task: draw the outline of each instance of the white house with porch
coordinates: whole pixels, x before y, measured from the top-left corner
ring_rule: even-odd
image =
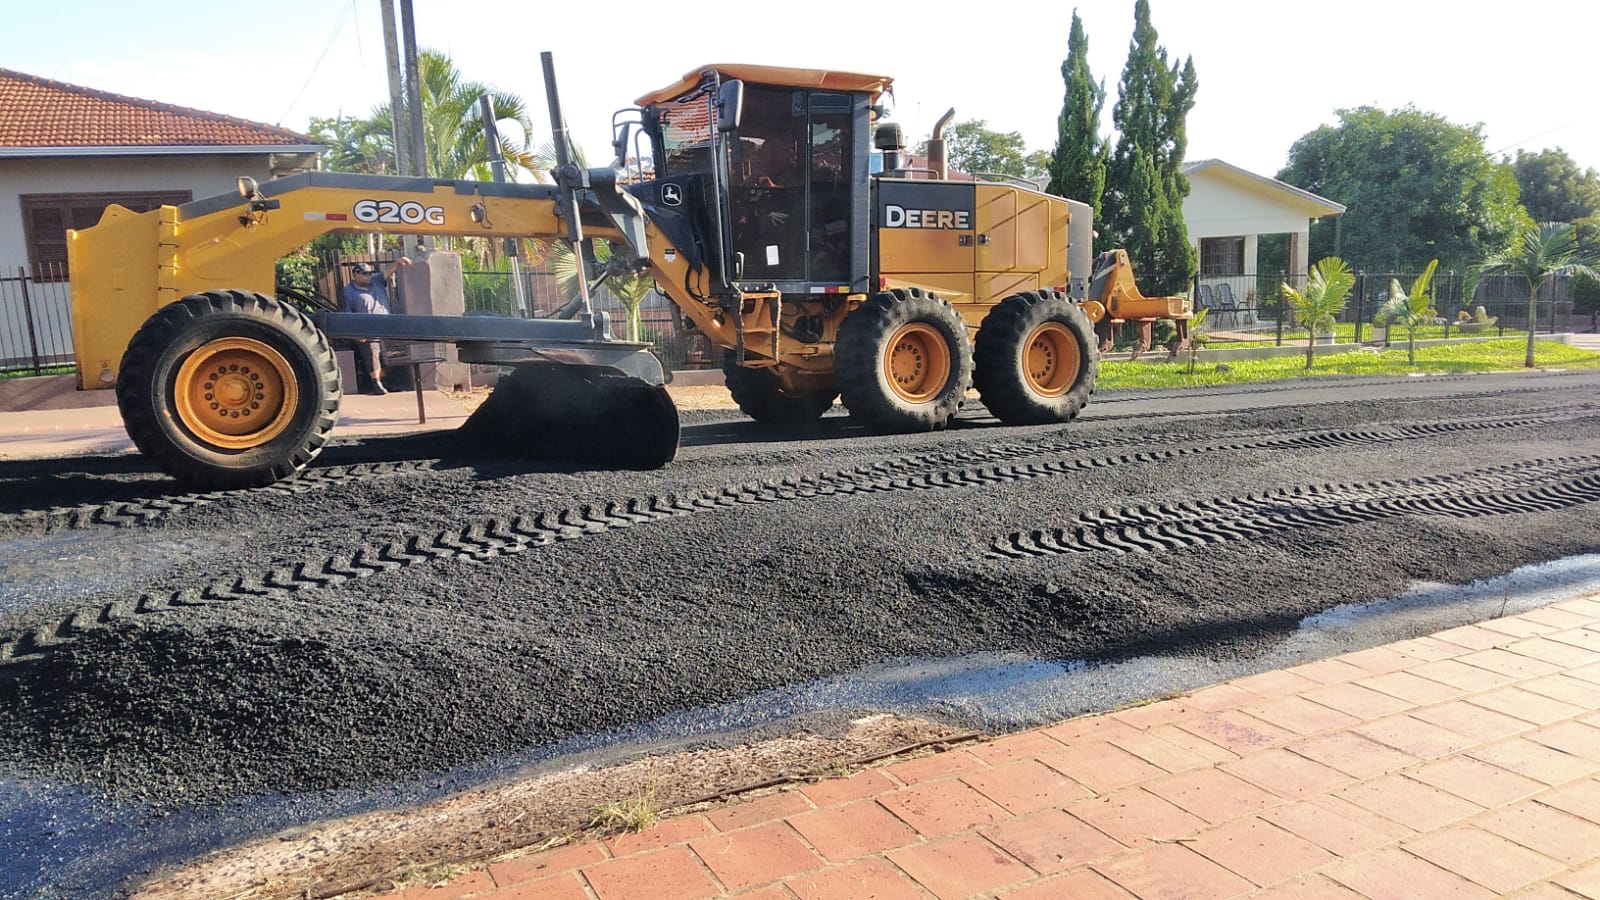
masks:
[[[1215,158],[1184,163],[1181,170],[1192,186],[1182,210],[1189,237],[1197,251],[1199,264],[1199,303],[1226,317],[1219,324],[1249,324],[1250,312],[1254,310],[1258,275],[1264,272],[1287,272],[1302,275],[1309,269],[1308,249],[1310,221],[1344,213],[1346,206],[1270,177],[1260,175]],[[1288,257],[1265,262],[1258,258],[1260,236],[1287,234]]]

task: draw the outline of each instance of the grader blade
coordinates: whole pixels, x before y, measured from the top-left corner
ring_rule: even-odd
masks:
[[[473,451],[544,460],[639,469],[659,468],[674,459],[679,441],[679,422],[676,408],[664,387],[595,367],[553,364],[519,366],[502,378],[489,397],[457,432]]]

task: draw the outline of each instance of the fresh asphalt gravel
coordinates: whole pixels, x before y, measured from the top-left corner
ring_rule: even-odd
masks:
[[[0,896],[113,891],[148,855],[59,882],[22,870],[105,837],[51,804],[134,811],[124,836],[176,821],[184,837],[150,841],[173,852],[216,844],[192,818],[199,811],[271,806],[270,827],[315,816],[329,805],[305,798],[349,797],[543,751],[570,741],[898,660],[1001,654],[1028,660],[1110,662],[1151,654],[1244,655],[1281,639],[1310,614],[1393,596],[1419,581],[1465,583],[1538,562],[1600,551],[1600,373],[1533,372],[1478,376],[1326,380],[1169,393],[1102,392],[1070,427],[1003,428],[975,405],[948,432],[903,437],[864,434],[837,411],[812,425],[776,429],[720,413],[686,413],[679,459],[659,471],[599,471],[501,457],[439,437],[376,439],[332,445],[302,480],[236,494],[188,494],[132,456],[0,463],[0,833],[14,860],[0,866]]]

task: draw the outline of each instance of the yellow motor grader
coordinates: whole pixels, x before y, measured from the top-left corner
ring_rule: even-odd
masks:
[[[840,397],[851,416],[882,432],[944,429],[974,386],[990,412],[1007,424],[1067,423],[1087,402],[1097,376],[1100,339],[1114,321],[1174,320],[1183,338],[1191,312],[1186,299],[1141,297],[1122,250],[1093,257],[1090,208],[1019,183],[950,179],[937,151],[928,167],[912,168],[898,126],[876,122],[889,77],[754,65],[711,65],[644,97],[616,119],[613,166],[585,169],[574,163],[548,52],[543,63],[558,162],[550,185],[310,172],[261,184],[242,178],[238,192],[137,214],[113,205],[96,227],[69,233],[75,349],[81,389],[115,388],[125,427],[141,451],[182,482],[213,489],[259,486],[296,474],[318,454],[334,424],[342,394],[332,339],[451,342],[464,362],[510,366],[512,371],[465,426],[487,441],[540,442],[619,465],[651,468],[672,460],[678,444],[678,419],[649,346],[613,339],[605,316],[589,309],[587,277],[646,271],[699,331],[724,351],[726,384],[744,413],[777,424],[817,418]],[[567,318],[365,315],[310,307],[276,291],[276,259],[328,232],[547,238],[572,242],[583,294]],[[602,266],[592,248],[598,237],[613,249]]]

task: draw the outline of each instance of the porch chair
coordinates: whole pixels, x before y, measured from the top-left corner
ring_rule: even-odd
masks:
[[[1238,303],[1234,296],[1229,283],[1223,281],[1218,287],[1219,302],[1220,308],[1232,314],[1236,321],[1242,317],[1246,326],[1253,324],[1253,312],[1249,308]]]
[[[1230,284],[1223,282],[1216,286],[1217,301],[1215,307],[1215,314],[1220,315],[1227,315],[1229,319],[1229,325],[1236,325],[1239,310],[1232,293]]]

